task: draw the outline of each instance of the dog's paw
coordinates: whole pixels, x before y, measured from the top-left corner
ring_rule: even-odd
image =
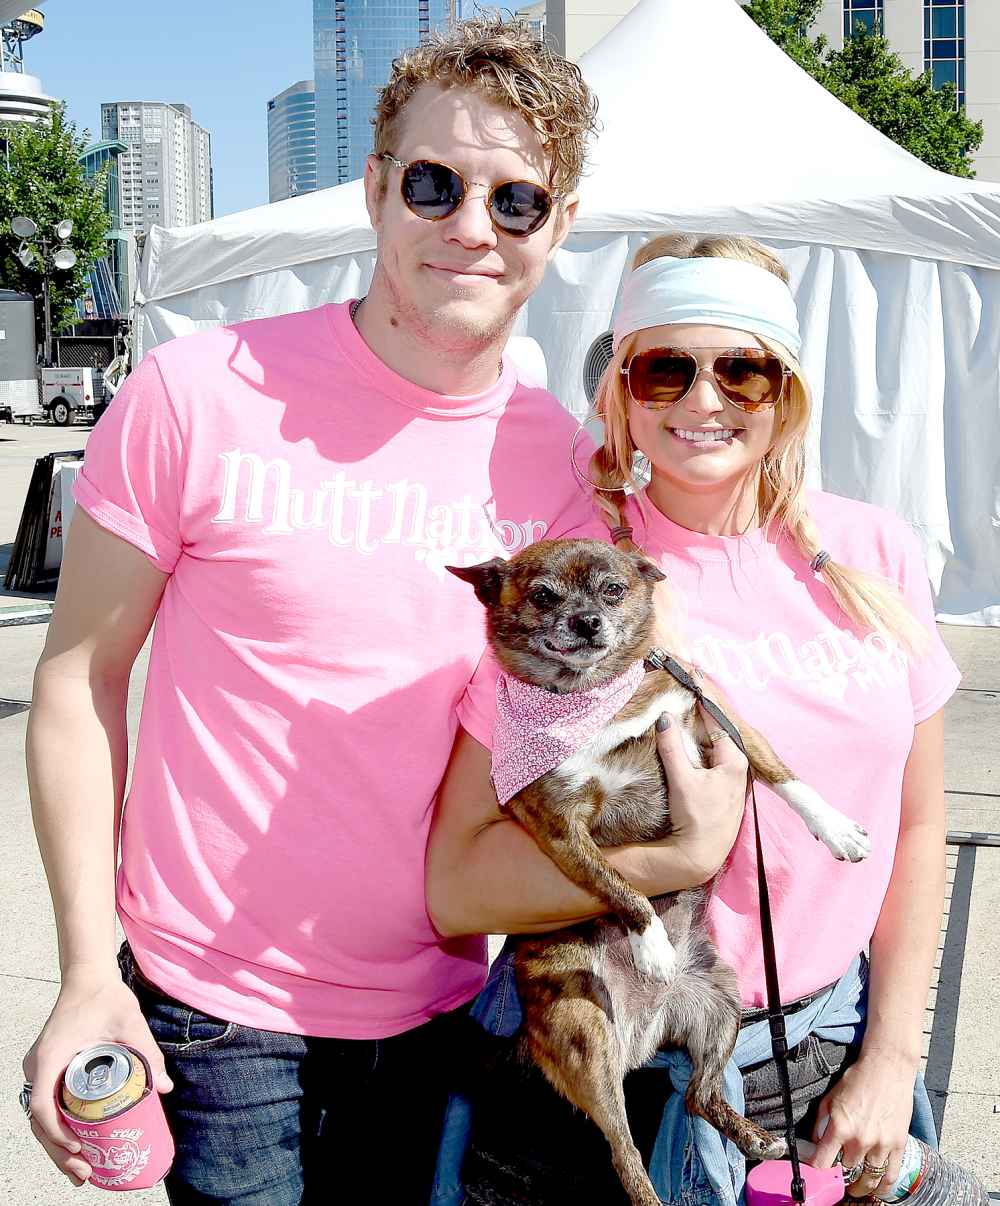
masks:
[[[833,855],[839,860],[847,860],[853,863],[864,860],[871,852],[871,842],[866,830],[851,819],[831,809],[831,814],[823,819],[821,824],[815,829],[810,826],[811,832],[826,845]]]
[[[773,790],[786,801],[801,818],[811,833],[819,840],[823,842],[838,860],[861,861],[871,853],[871,842],[865,829],[830,805],[812,788],[797,780],[790,780],[774,786]]]
[[[666,933],[660,918],[654,915],[650,923],[642,933],[629,932],[629,939],[634,961],[638,971],[646,976],[663,981],[669,981],[673,975],[677,959],[676,952]]]
[[[786,1139],[778,1137],[773,1137],[772,1141],[761,1152],[760,1159],[765,1160],[774,1160],[785,1159],[789,1153],[788,1144]]]

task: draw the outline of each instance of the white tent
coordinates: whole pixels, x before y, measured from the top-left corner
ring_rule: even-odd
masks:
[[[923,540],[943,620],[1000,626],[1000,186],[956,179],[928,168],[842,106],[771,43],[733,0],[643,0],[580,64],[600,99],[603,129],[583,184],[578,224],[519,320],[518,333],[536,338],[546,356],[549,387],[579,415],[587,409],[580,378],[583,357],[592,339],[606,328],[630,255],[652,234],[666,230],[749,233],[778,251],[791,272],[805,339],[803,358],[817,407],[809,441],[813,483],[878,503],[905,515]],[[143,263],[137,338],[140,349],[200,327],[299,309],[363,294],[373,266],[374,241],[358,182],[187,228],[151,231]]]

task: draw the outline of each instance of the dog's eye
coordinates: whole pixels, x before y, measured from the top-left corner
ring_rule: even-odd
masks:
[[[604,597],[611,602],[619,602],[624,596],[626,592],[626,588],[624,584],[618,583],[609,583],[603,590]]]
[[[553,591],[546,587],[539,587],[532,591],[529,597],[531,602],[537,607],[541,609],[547,609],[553,607],[559,602],[559,598]]]

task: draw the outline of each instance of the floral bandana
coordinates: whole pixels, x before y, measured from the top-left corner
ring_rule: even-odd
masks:
[[[520,791],[588,744],[600,731],[631,699],[644,677],[644,664],[640,659],[618,676],[591,690],[571,693],[554,693],[501,672],[496,687],[497,712],[492,751],[492,778],[501,807]]]

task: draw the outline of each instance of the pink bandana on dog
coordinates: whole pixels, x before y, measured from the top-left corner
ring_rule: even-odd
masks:
[[[644,664],[640,659],[620,675],[591,690],[564,694],[550,692],[501,672],[496,685],[497,711],[492,750],[492,778],[501,807],[522,789],[584,747],[631,699],[644,677]]]

